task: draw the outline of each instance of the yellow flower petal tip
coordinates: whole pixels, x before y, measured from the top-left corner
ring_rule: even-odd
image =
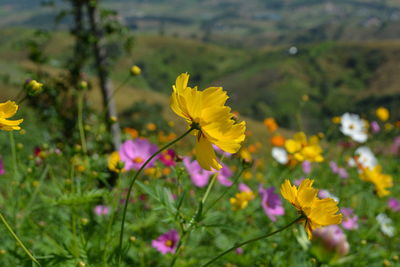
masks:
[[[240,149],[241,145],[245,138],[246,127],[245,122],[238,123],[234,120],[234,116],[229,107],[225,106],[228,96],[226,92],[220,87],[210,87],[200,92],[196,87],[194,88],[188,87],[189,77],[189,73],[183,73],[177,77],[170,100],[171,109],[179,116],[185,119],[190,127],[195,126],[194,134],[196,137],[196,143],[195,150],[197,160],[202,168],[209,170],[213,169],[218,170],[222,168],[218,161],[212,145],[215,145],[224,151],[230,153],[235,153]]]
[[[314,181],[309,179],[304,179],[298,188],[295,185],[291,185],[290,181],[286,180],[281,186],[281,195],[293,205],[304,217],[304,226],[310,240],[311,239],[313,230],[317,228],[334,224],[340,224],[342,219],[342,214],[338,213],[339,209],[336,201],[331,198],[319,199],[317,196],[318,190],[312,187]]]
[[[19,125],[23,122],[23,119],[15,120],[7,120],[11,117],[15,115],[18,109],[18,105],[13,101],[6,101],[8,102],[0,103],[0,130],[8,131],[19,130],[21,129]]]

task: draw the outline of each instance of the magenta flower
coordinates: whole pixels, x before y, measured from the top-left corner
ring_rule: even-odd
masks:
[[[331,161],[330,161],[329,165],[333,173],[337,174],[338,173],[338,169],[339,169],[337,164],[335,163],[337,162]]]
[[[159,158],[162,163],[166,166],[168,167],[175,166],[176,164],[175,160],[174,160],[176,155],[175,151],[171,149],[167,149],[169,150],[162,152]]]
[[[400,212],[400,201],[395,198],[390,198],[388,201],[388,205],[391,210],[395,212]]]
[[[391,153],[396,154],[399,152],[400,146],[400,136],[398,136],[394,138],[394,141],[392,145],[391,146]]]
[[[212,145],[213,149],[219,154],[224,156],[224,157],[228,158],[232,156],[232,154],[224,151],[217,146],[213,144]]]
[[[353,209],[349,208],[341,208],[340,211],[342,212],[343,216],[342,225],[344,229],[351,230],[358,229],[359,225],[358,224],[358,216],[353,213]]]
[[[381,129],[377,121],[372,121],[370,124],[371,129],[373,133],[378,133]]]
[[[110,208],[107,206],[101,205],[97,205],[93,210],[95,214],[99,216],[108,215],[110,212]]]
[[[285,214],[284,209],[282,205],[282,201],[278,195],[274,193],[276,187],[272,187],[265,189],[260,185],[259,188],[259,193],[261,197],[261,205],[266,215],[274,222],[277,220],[276,216],[280,216]]]
[[[246,185],[247,184],[241,183],[239,185],[239,191],[242,192],[252,192],[251,188]]]
[[[296,179],[295,179],[293,183],[297,186],[299,186],[301,183],[305,178],[303,176],[302,178]]]
[[[328,251],[334,252],[343,257],[349,252],[349,244],[347,240],[346,236],[340,228],[339,226],[335,225],[331,225],[324,227],[315,229],[313,232],[313,240],[320,241],[323,247]]]
[[[345,179],[349,177],[349,175],[347,171],[346,170],[346,169],[340,167],[335,163],[337,162],[331,161],[329,164],[330,167],[333,173],[338,174],[341,178]]]
[[[5,170],[3,161],[0,157],[0,175],[1,175],[5,174]]]
[[[239,255],[243,254],[244,251],[243,248],[240,247],[236,249],[235,252],[235,253]]]
[[[219,183],[224,186],[231,186],[233,183],[229,179],[233,174],[232,170],[226,165],[222,163],[222,168],[223,169],[219,170],[217,177]]]
[[[207,185],[210,177],[213,173],[202,168],[196,160],[191,161],[189,157],[184,157],[183,160],[184,165],[189,174],[192,181],[195,186],[199,187],[203,187]]]
[[[184,165],[189,174],[192,181],[195,186],[199,187],[203,187],[207,185],[211,176],[216,172],[214,171],[208,171],[202,168],[196,160],[192,161],[191,161],[189,157],[184,157],[183,160]],[[230,168],[226,165],[222,163],[222,169],[218,171],[217,175],[217,179],[220,184],[224,186],[230,186],[233,184],[232,183],[229,179],[232,175],[233,174]]]
[[[303,171],[305,174],[309,174],[310,173],[312,169],[311,162],[306,160],[302,162],[302,167]]]
[[[346,179],[350,176],[349,175],[345,168],[339,168],[338,170],[338,174],[341,178]]]
[[[146,160],[150,158],[158,149],[156,145],[152,144],[145,139],[139,138],[133,140],[128,140],[121,145],[119,152],[120,157],[122,162],[124,162],[124,168],[127,170],[135,169],[133,170],[139,170]],[[146,168],[149,168],[153,166],[155,161],[157,157],[147,164]]]
[[[175,253],[176,248],[179,241],[179,236],[178,232],[174,229],[171,230],[158,237],[156,240],[152,240],[152,247],[156,249],[161,253],[163,254],[170,253]]]

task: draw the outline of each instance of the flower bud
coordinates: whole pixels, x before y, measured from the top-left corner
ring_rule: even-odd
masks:
[[[133,65],[130,69],[130,74],[133,76],[137,76],[141,74],[141,68],[136,65]]]
[[[35,96],[39,94],[43,91],[43,84],[34,80],[28,80],[25,84],[24,86],[27,91],[28,95],[33,96]]]

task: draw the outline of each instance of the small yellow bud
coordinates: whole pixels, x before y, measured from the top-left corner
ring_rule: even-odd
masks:
[[[0,255],[2,255],[6,254],[6,250],[2,249],[0,249]]]
[[[342,117],[336,116],[332,118],[332,122],[335,124],[340,124],[341,122],[341,118]]]
[[[89,219],[87,218],[81,218],[80,221],[82,225],[87,225],[89,223]]]
[[[133,76],[137,76],[141,74],[141,68],[136,65],[135,65],[131,67],[130,70],[130,74]]]
[[[25,83],[25,88],[27,91],[28,95],[33,96],[40,94],[43,90],[43,84],[34,80],[30,80],[29,82]]]
[[[130,236],[129,239],[129,241],[133,243],[134,242],[136,241],[136,237],[134,236]]]
[[[80,260],[77,266],[80,267],[85,267],[86,266],[85,262],[81,261]]]
[[[34,187],[38,187],[40,184],[40,182],[35,180],[36,181],[32,181],[32,186]]]
[[[383,107],[378,107],[380,108],[376,109],[376,115],[380,120],[384,122],[388,120],[390,115],[389,110],[387,108]]]
[[[119,119],[115,116],[110,116],[110,118],[109,118],[112,123],[116,123],[118,120]]]
[[[17,149],[21,150],[22,148],[23,150],[24,145],[22,143],[18,143],[17,145]]]
[[[302,96],[302,100],[305,102],[309,101],[309,96],[306,94]]]
[[[88,88],[88,84],[87,81],[81,81],[79,84],[80,89],[84,89],[83,90]]]

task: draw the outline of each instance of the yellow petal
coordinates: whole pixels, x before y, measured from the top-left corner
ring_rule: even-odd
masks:
[[[287,178],[283,184],[282,184],[280,189],[281,193],[282,196],[291,203],[296,203],[297,194],[297,190],[296,186],[292,186],[289,180]]]
[[[6,119],[12,117],[16,113],[18,109],[18,105],[13,101],[8,101],[4,103],[0,103],[0,118]]]
[[[197,140],[195,148],[196,154],[196,158],[201,167],[206,170],[211,171],[211,168],[218,170],[222,168],[222,166],[218,163],[215,152],[214,151],[212,147],[212,144],[201,134],[200,138]]]

